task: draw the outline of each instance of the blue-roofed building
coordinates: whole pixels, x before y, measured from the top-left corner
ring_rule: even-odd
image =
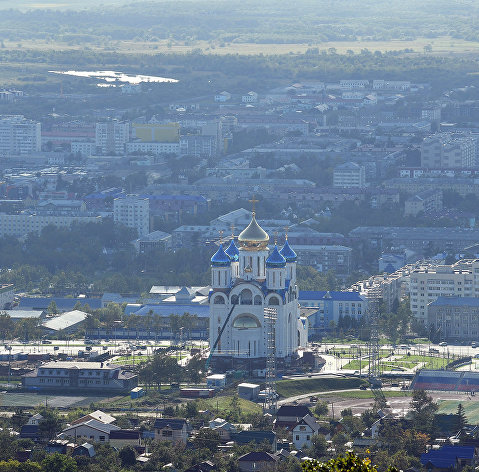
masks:
[[[311,339],[321,334],[326,330],[330,329],[330,324],[332,320],[337,324],[340,319],[348,316],[358,321],[367,311],[367,299],[358,292],[346,291],[299,291],[299,301],[301,306],[305,307],[318,308],[316,312],[312,314],[308,317],[309,325],[309,335]]]
[[[73,298],[51,297],[22,297],[19,304],[19,308],[23,310],[46,310],[52,301],[56,303],[58,310],[62,312],[67,311],[71,311],[79,301],[83,305],[87,305],[93,309],[98,309],[102,307],[101,298]]]
[[[466,466],[474,467],[477,462],[477,452],[475,446],[444,446],[438,450],[430,450],[429,452],[422,454],[420,459],[421,463],[426,469],[434,471],[444,471],[459,470]]]
[[[133,313],[136,315],[143,316],[147,315],[151,311],[155,314],[162,317],[167,317],[172,314],[181,315],[187,312],[193,315],[196,315],[200,318],[209,318],[209,305],[184,305],[171,303],[165,304],[155,305],[144,305],[137,311]]]
[[[479,298],[469,297],[448,297],[442,296],[427,305],[427,325],[432,327],[438,334],[441,339],[449,341],[477,341],[479,330]]]

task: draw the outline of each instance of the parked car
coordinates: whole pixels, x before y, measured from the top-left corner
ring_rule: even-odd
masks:
[[[443,341],[444,342],[440,342],[439,345],[439,346],[443,347],[447,346],[447,342]]]

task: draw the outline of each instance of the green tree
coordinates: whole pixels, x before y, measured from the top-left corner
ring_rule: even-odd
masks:
[[[219,444],[220,444],[220,437],[219,433],[208,428],[204,428],[199,430],[194,439],[193,444],[196,448],[200,449],[204,448],[209,449],[211,453],[216,452]]]
[[[319,434],[313,436],[310,447],[308,453],[312,458],[316,459],[320,459],[325,456],[326,456],[327,452],[328,444],[323,434]]]
[[[372,464],[370,458],[361,458],[353,453],[348,451],[345,456],[339,456],[323,463],[321,463],[316,460],[308,460],[303,462],[302,466],[303,472],[377,472],[377,468]],[[397,472],[397,468],[388,468],[387,472]]]
[[[121,461],[122,468],[123,467],[130,467],[136,464],[136,455],[134,449],[130,446],[125,446],[120,449],[120,450],[118,454]]]
[[[47,313],[52,314],[58,314],[59,312],[59,310],[55,301],[53,299],[48,306],[47,309]]]
[[[0,313],[0,335],[3,341],[6,339],[11,337],[14,331],[14,323],[10,316],[7,313],[4,312]]]
[[[319,417],[323,416],[327,416],[329,412],[328,404],[326,401],[322,401],[317,403],[313,411],[315,415]]]
[[[50,472],[77,472],[77,464],[73,458],[64,454],[54,453],[46,456],[42,462],[43,470]]]
[[[41,437],[51,439],[61,430],[62,426],[62,421],[57,412],[49,408],[40,408],[39,413],[44,417],[39,423],[39,430]]]
[[[463,403],[459,403],[457,409],[457,414],[456,412],[457,420],[457,428],[459,432],[462,432],[467,424],[467,419],[464,408],[462,404]]]
[[[414,390],[410,404],[412,409],[411,411],[413,424],[416,430],[430,434],[432,433],[435,427],[434,422],[434,417],[438,407],[431,397],[423,390]]]

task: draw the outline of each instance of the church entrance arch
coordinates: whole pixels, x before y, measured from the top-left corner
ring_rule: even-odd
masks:
[[[232,339],[233,355],[240,357],[259,357],[262,350],[261,346],[262,332],[262,325],[255,315],[248,313],[242,313],[233,320],[231,334],[232,332]]]

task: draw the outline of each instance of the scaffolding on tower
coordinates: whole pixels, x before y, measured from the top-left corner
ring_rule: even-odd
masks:
[[[276,348],[275,343],[276,335],[275,331],[277,316],[277,311],[275,308],[267,307],[264,310],[264,318],[267,330],[267,346],[266,369],[266,380],[265,393],[263,407],[263,413],[275,414],[277,409],[276,377]]]
[[[379,335],[379,324],[380,298],[378,293],[376,296],[369,301],[369,315],[370,335],[368,345],[368,378],[371,390],[373,391],[375,397],[385,402],[386,400],[384,394],[381,389],[382,385],[381,378],[380,354]]]

